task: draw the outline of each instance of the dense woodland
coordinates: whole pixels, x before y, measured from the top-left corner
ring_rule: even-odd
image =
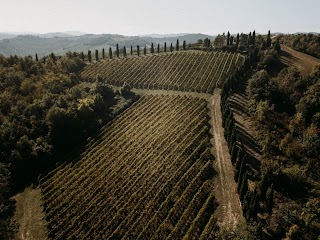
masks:
[[[300,51],[320,59],[320,35],[318,34],[293,34],[291,35],[281,35],[277,36],[280,42],[281,43],[289,46],[296,50]]]
[[[232,161],[235,167],[235,179],[238,183],[239,196],[243,205],[243,211],[251,229],[253,235],[259,238],[263,237],[267,239],[318,239],[320,230],[320,183],[320,164],[319,160],[320,148],[320,94],[320,65],[316,66],[309,76],[302,76],[296,68],[283,68],[279,73],[280,65],[279,56],[281,52],[277,39],[270,47],[266,47],[263,43],[258,41],[252,45],[246,63],[232,76],[228,80],[223,88],[222,99],[223,120]],[[248,94],[251,117],[257,127],[258,141],[262,149],[263,158],[260,167],[255,169],[254,163],[250,162],[237,137],[236,123],[228,99],[235,93],[244,93]]]
[[[39,173],[55,165],[55,160],[60,160],[78,146],[79,147],[103,125],[135,100],[136,96],[125,86],[121,89],[121,93],[112,89],[98,78],[92,81],[85,81],[79,77],[79,72],[86,64],[75,54],[68,53],[66,57],[57,57],[53,55],[36,61],[29,57],[20,57],[12,56],[8,57],[0,56],[0,184],[0,193],[2,197],[0,205],[0,239],[9,239],[17,227],[9,221],[14,211],[14,203],[8,199],[14,192],[36,179]]]

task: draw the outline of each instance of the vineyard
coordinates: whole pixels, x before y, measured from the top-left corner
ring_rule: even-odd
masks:
[[[215,231],[216,219],[212,216],[217,206],[213,193],[213,160],[210,150],[210,141],[207,110],[207,103],[205,99],[190,96],[170,95],[154,95],[144,95],[129,108],[104,127],[96,138],[87,144],[80,156],[70,161],[62,163],[51,172],[39,179],[43,195],[44,207],[48,224],[48,234],[51,239],[211,239]],[[189,58],[190,64],[207,61],[214,66],[218,59],[225,59],[224,66],[228,62],[228,68],[237,62],[237,55],[220,53],[203,53],[203,60],[198,59],[202,54],[196,53],[184,53],[132,59],[108,61],[90,65],[85,72],[89,77],[90,72],[101,73],[114,79],[119,79],[122,72],[122,81],[129,81],[128,76],[134,73],[138,76],[131,78],[132,82],[138,78],[143,79],[139,84],[155,79],[152,75],[160,75],[160,71],[166,73],[159,64],[158,70],[148,72],[142,69],[150,69],[160,63],[177,71],[170,70],[169,78],[164,76],[157,79],[170,79],[169,83],[161,83],[167,87],[174,81],[177,86],[193,72],[185,73],[183,78],[175,78],[180,70],[186,71],[190,66],[180,66],[178,58]],[[203,79],[199,87],[210,86],[208,79],[210,67],[195,72],[201,72]],[[198,86],[187,83],[190,89]],[[119,71],[126,67],[129,71]],[[213,68],[217,75],[217,68]]]
[[[82,77],[91,79],[95,79],[98,76],[113,85],[119,86],[123,86],[125,83],[132,87],[147,89],[158,89],[208,93],[212,93],[214,88],[229,74],[231,73],[239,66],[243,63],[243,57],[238,53],[214,52],[190,51],[181,51],[172,53],[117,59],[101,61],[88,65],[82,73]]]

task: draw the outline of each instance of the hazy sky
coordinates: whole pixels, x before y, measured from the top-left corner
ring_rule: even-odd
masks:
[[[260,33],[266,33],[270,28],[272,32],[280,32],[291,33],[301,31],[307,32],[311,31],[320,32],[320,0],[196,0],[162,0],[158,1],[148,0],[32,0],[0,0],[0,32],[8,31],[25,32],[36,32],[40,33],[76,30],[89,33],[118,33],[126,35],[134,35],[152,33],[196,33],[217,34],[228,30],[233,33],[242,32],[248,32],[254,29]]]

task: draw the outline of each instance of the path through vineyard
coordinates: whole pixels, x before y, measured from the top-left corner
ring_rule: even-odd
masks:
[[[236,183],[233,177],[234,173],[233,168],[228,150],[227,143],[224,137],[222,123],[222,117],[220,105],[221,98],[220,89],[216,89],[213,94],[209,101],[209,105],[211,118],[211,133],[213,137],[211,141],[213,147],[212,152],[216,158],[216,161],[214,163],[214,167],[218,174],[215,184],[215,195],[219,203],[219,206],[215,213],[219,226],[227,230],[236,230],[237,225],[241,224],[245,222],[242,212],[241,204],[237,192]]]

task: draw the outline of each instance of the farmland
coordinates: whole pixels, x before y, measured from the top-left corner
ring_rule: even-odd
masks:
[[[125,58],[99,61],[88,65],[82,73],[83,78],[95,79],[98,76],[110,84],[122,87],[125,83],[132,87],[144,89],[158,89],[208,93],[212,93],[216,85],[220,84],[227,75],[231,73],[239,66],[243,63],[243,57],[238,53],[214,52],[190,51],[182,51],[178,52],[164,54]]]
[[[168,95],[145,95],[123,113],[102,129],[99,136],[87,144],[81,155],[71,161],[63,163],[39,180],[43,195],[44,206],[48,223],[48,236],[53,239],[167,239],[181,239],[186,236],[196,239],[207,239],[214,233],[215,221],[213,213],[217,206],[213,193],[213,158],[210,151],[210,142],[207,109],[207,103],[205,99],[190,96]]]

